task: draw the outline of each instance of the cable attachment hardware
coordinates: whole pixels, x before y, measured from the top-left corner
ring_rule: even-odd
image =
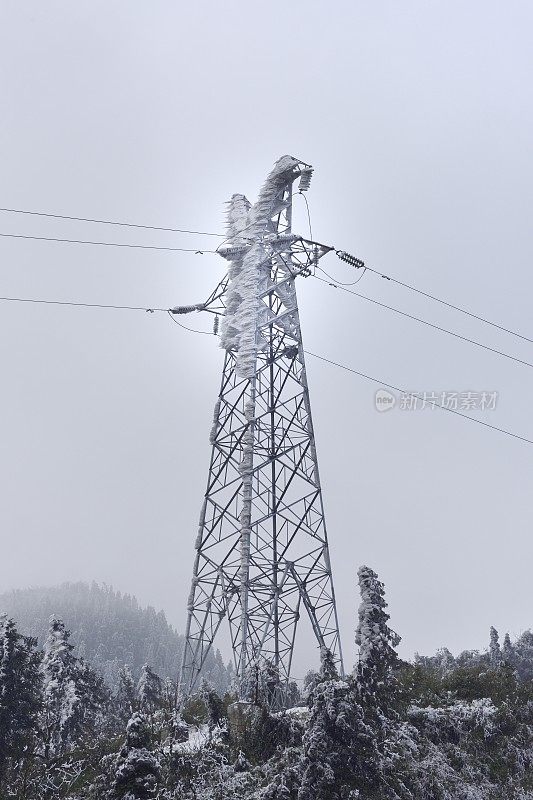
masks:
[[[345,262],[358,269],[365,267],[365,262],[346,252],[347,251],[336,250],[336,253],[339,258]]]
[[[169,312],[175,315],[192,313],[194,311],[205,311],[205,303],[198,304],[187,306],[177,306],[173,308],[169,309]]]

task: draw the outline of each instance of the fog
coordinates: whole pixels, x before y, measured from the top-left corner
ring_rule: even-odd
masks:
[[[0,177],[1,207],[222,233],[226,200],[236,191],[253,200],[277,157],[289,152],[316,167],[308,196],[315,239],[354,253],[374,268],[532,338],[531,304],[532,104],[531,4],[524,2],[336,2],[248,3],[82,2],[4,3],[0,9],[2,115]],[[401,655],[487,646],[489,625],[514,635],[531,625],[531,491],[532,445],[440,410],[396,408],[378,413],[374,393],[386,382],[416,392],[498,392],[496,408],[470,412],[472,417],[533,440],[530,406],[533,384],[531,369],[311,279],[297,285],[305,347],[378,379],[376,383],[310,358],[307,367],[343,642],[350,666],[357,605],[356,569],[367,562],[385,582],[393,627],[402,635]],[[165,611],[170,621],[183,631],[196,528],[207,476],[210,427],[223,359],[216,339],[179,329],[165,314],[0,302],[1,422],[0,589],[78,580],[105,582]],[[224,273],[225,262],[216,255],[69,244],[1,237],[0,247],[1,296],[157,307],[203,301]],[[532,342],[517,339],[367,272],[355,290],[526,361],[533,361]],[[210,250],[219,238],[91,224],[0,212],[0,233]],[[321,264],[335,279],[351,282],[354,271],[331,254]],[[295,662],[301,670],[315,659],[315,643],[306,635]],[[305,205],[295,197],[294,230],[308,234]],[[198,314],[183,321],[199,330],[209,330],[211,321]]]

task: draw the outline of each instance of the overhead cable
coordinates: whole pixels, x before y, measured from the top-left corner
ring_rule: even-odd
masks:
[[[467,337],[418,317],[359,293],[345,287],[326,280],[314,274],[314,278],[330,286],[365,300],[373,304],[422,324],[458,339],[476,346],[510,360],[521,364],[528,367],[533,368],[533,363],[519,358],[500,350],[493,348],[478,341]]]
[[[358,269],[362,268],[386,280],[401,286],[409,290],[468,316],[509,334],[526,341],[533,343],[533,339],[486,318],[469,311],[467,309],[451,303],[437,296],[424,291],[369,266],[361,260],[344,251],[336,250],[337,256],[342,260]]]
[[[0,302],[11,302],[37,304],[67,306],[93,308],[109,309],[116,310],[123,310],[142,311],[150,313],[157,312],[168,312],[166,308],[131,306],[123,305],[105,304],[52,300],[31,298],[11,297],[0,297]]]
[[[332,360],[307,350],[303,350],[306,354],[319,360],[354,374],[362,378],[384,387],[400,392],[406,396],[423,400],[422,396],[415,393],[405,391],[404,389],[354,369],[344,364]],[[495,426],[489,423],[463,413],[459,411],[432,401],[431,405],[460,417],[521,441],[529,444],[533,444],[533,440],[515,433],[506,429]]]
[[[16,234],[0,233],[0,237],[43,241],[87,245],[92,245],[150,250],[188,252],[198,254],[211,253],[215,253],[215,250],[202,250],[191,248],[168,247],[160,246],[108,242],[72,239]]]
[[[224,234],[202,231],[150,225],[100,219],[65,215],[51,213],[8,208],[0,208],[0,212],[4,212],[57,219],[109,225],[150,230],[190,234],[217,237],[223,238]]]

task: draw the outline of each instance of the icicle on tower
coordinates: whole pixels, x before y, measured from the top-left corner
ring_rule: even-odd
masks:
[[[210,438],[212,449],[206,493],[200,516],[181,675],[182,690],[186,695],[194,689],[206,657],[221,626],[228,626],[241,698],[250,692],[250,676],[265,662],[277,669],[282,686],[289,681],[298,621],[302,613],[307,614],[319,647],[330,649],[342,668],[342,655],[299,318],[295,284],[297,276],[307,276],[329,248],[291,233],[293,182],[299,178],[299,192],[308,189],[313,168],[295,158],[286,155],[275,164],[253,207],[244,195],[234,194],[229,204],[227,240],[218,252],[230,262],[227,275],[200,309],[223,313],[219,336],[225,353],[221,385]]]

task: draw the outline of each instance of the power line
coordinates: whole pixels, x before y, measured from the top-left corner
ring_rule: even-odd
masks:
[[[364,373],[356,370],[344,364],[340,363],[319,355],[308,350],[303,350],[306,354],[319,360],[341,369],[347,371],[374,383],[399,392],[409,397],[423,399],[421,396],[415,393],[408,392],[401,388]],[[491,424],[470,416],[459,411],[432,401],[432,405],[444,411],[447,411],[465,419],[496,431],[529,444],[533,444],[532,440],[508,430]]]
[[[420,395],[407,391],[402,388],[359,371],[339,362],[334,361],[328,358],[304,349],[305,354],[336,367],[356,375],[373,383],[399,392],[408,397],[419,399],[423,399]],[[459,411],[432,401],[432,405],[444,411],[447,411],[465,419],[521,441],[533,445],[533,440],[508,430],[470,416]],[[196,333],[206,333],[199,331],[192,331],[192,329],[186,329]],[[173,317],[173,321],[177,322]]]
[[[36,236],[17,234],[0,233],[0,237],[43,241],[76,244],[105,246],[112,247],[119,247],[137,249],[185,252],[189,252],[197,254],[212,253],[217,252],[214,250],[202,250],[191,248],[165,247],[161,246],[146,245],[119,243],[71,239],[51,237]]]
[[[170,227],[154,226],[142,224],[137,224],[121,221],[115,221],[92,218],[86,218],[42,212],[8,208],[0,208],[0,212],[4,212],[35,216],[73,221],[77,221],[109,225],[151,230],[181,233],[217,237],[223,238],[224,234],[194,230],[174,228]]]
[[[170,310],[167,310],[168,315],[172,321],[180,327],[190,332],[206,335],[213,335],[213,332],[205,331],[201,331],[194,329],[190,328],[186,326],[175,318]]]
[[[533,339],[528,337],[479,315],[473,313],[462,307],[453,304],[439,297],[424,291],[380,271],[369,267],[363,262],[344,251],[336,250],[336,253],[340,259],[354,266],[358,269],[364,267],[365,271],[369,271],[382,278],[441,304],[502,331],[528,342],[533,343]]]
[[[366,272],[366,267],[364,267],[362,273],[355,281],[349,282],[344,282],[340,281],[333,277],[330,273],[326,272],[323,268],[317,266],[316,269],[323,273],[325,275],[338,286],[353,286],[357,284],[361,281],[364,276]]]
[[[0,302],[12,302],[53,305],[116,310],[124,310],[141,311],[150,313],[157,312],[166,312],[172,320],[180,327],[191,332],[204,335],[214,335],[210,332],[197,330],[188,327],[177,321],[168,308],[141,306],[134,306],[107,304],[86,303],[70,301],[47,300],[32,298],[8,297],[0,297]],[[410,393],[399,387],[356,370],[344,364],[332,360],[308,350],[304,350],[305,354],[359,376],[376,384],[401,392],[407,396],[414,398],[423,399],[415,393]],[[508,430],[495,426],[433,401],[432,405],[466,419],[529,444],[533,444],[532,440]]]
[[[138,307],[122,305],[101,304],[93,303],[87,303],[68,301],[50,300],[30,298],[10,297],[0,297],[0,302],[11,302],[52,305],[107,309],[118,310],[123,310],[142,311],[150,313],[157,312],[168,312],[167,308],[147,307]]]
[[[305,194],[306,193],[300,192],[296,193],[301,196],[304,200],[306,205],[307,214],[309,230],[309,234],[310,240],[313,240],[312,229],[311,217],[309,203]]]
[[[328,281],[315,275],[314,278],[330,286],[365,300],[380,307],[391,311],[405,317],[463,341],[471,344],[498,355],[531,368],[533,368],[533,363],[526,361],[467,337],[405,312],[362,294]]]

